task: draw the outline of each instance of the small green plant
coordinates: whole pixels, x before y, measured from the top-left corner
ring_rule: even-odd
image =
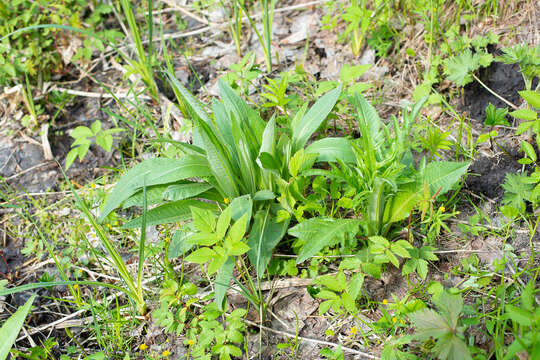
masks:
[[[262,72],[260,71],[255,63],[256,58],[254,52],[248,52],[239,63],[230,65],[230,71],[223,75],[222,79],[230,85],[234,89],[238,89],[240,93],[244,94],[245,96],[249,96],[250,87],[253,86],[253,82]]]
[[[343,271],[339,271],[336,276],[329,275],[325,275],[318,277],[314,280],[314,284],[320,286],[321,290],[314,297],[325,300],[319,305],[319,314],[322,315],[331,309],[337,314],[343,314],[346,312],[355,315],[358,310],[355,302],[361,294],[361,290],[364,282],[364,275],[360,273],[353,275],[348,281]]]
[[[372,2],[374,11],[368,8],[368,1],[364,0],[351,0],[351,4],[341,16],[344,21],[348,23],[347,27],[343,35],[346,37],[351,36],[351,45],[352,51],[355,56],[359,56],[365,41],[366,35],[377,19],[377,14],[385,5],[383,1],[376,1]]]
[[[499,125],[503,125],[508,126],[510,125],[506,119],[506,115],[508,114],[508,108],[497,108],[491,103],[489,103],[485,110],[486,116],[484,123],[485,126],[493,127]]]
[[[436,342],[435,346],[430,350],[441,360],[450,359],[472,359],[470,353],[464,340],[464,328],[460,323],[460,317],[463,310],[463,300],[460,295],[454,295],[444,292],[438,296],[434,297],[433,301],[437,308],[438,312],[431,309],[423,309],[408,315],[415,328],[415,332],[412,338],[421,341],[425,341],[432,339]]]
[[[73,163],[77,157],[82,161],[86,155],[92,143],[94,142],[109,153],[112,149],[114,139],[113,135],[126,130],[119,128],[113,128],[105,130],[102,129],[101,121],[97,120],[92,123],[90,127],[83,126],[77,126],[69,135],[75,139],[71,146],[72,148],[66,157],[65,166],[67,170]]]
[[[509,64],[517,63],[518,64],[525,83],[525,90],[532,90],[532,85],[534,78],[540,78],[540,44],[534,47],[523,44],[519,44],[512,47],[508,47],[502,48],[503,55],[499,56],[494,60]],[[537,85],[535,91],[539,91],[540,85]]]

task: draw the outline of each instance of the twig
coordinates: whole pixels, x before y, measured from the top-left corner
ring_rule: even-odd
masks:
[[[112,94],[106,93],[89,92],[69,89],[60,87],[54,87],[50,89],[58,91],[64,92],[71,95],[94,98],[135,98],[135,94],[130,94],[130,92],[124,92]],[[151,97],[144,95],[137,95],[137,99],[147,100],[151,100]]]
[[[47,161],[33,166],[20,172],[13,175],[5,179],[5,181],[8,181],[23,175],[36,169],[47,165],[56,164],[55,162],[51,161]]]
[[[370,359],[379,359],[379,357],[357,350],[346,347],[342,345],[327,341],[305,337],[294,334],[284,331],[273,329],[246,319],[243,321],[251,326],[255,326],[261,329],[277,334],[302,341],[310,342],[318,344],[323,345],[334,347],[338,347],[340,346],[343,351],[359,355],[365,358]]]
[[[518,107],[498,94],[492,90],[485,84],[473,73],[472,72],[472,77],[482,85],[486,90],[499,99],[511,107],[515,110],[519,109],[518,108]]]
[[[163,2],[187,16],[190,17],[195,20],[206,25],[213,26],[217,25],[213,23],[212,23],[201,17],[191,12],[184,7],[178,4],[173,0],[160,0]]]

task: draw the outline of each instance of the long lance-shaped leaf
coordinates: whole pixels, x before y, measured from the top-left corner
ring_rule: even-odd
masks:
[[[138,297],[138,291],[134,281],[123,259],[114,244],[88,207],[84,201],[80,197],[69,180],[65,172],[61,168],[64,178],[67,180],[78,205],[84,214],[111,258],[120,276],[125,283],[128,289],[124,289],[124,291],[131,299],[137,303],[138,309],[145,309],[144,300]]]
[[[356,93],[354,99],[357,112],[359,129],[361,133],[362,149],[362,157],[372,174],[377,167],[376,163],[377,161],[376,155],[381,152],[377,145],[384,141],[384,133],[381,129],[382,123],[374,107],[360,94]]]
[[[5,296],[13,294],[31,290],[36,289],[46,288],[56,286],[86,285],[93,286],[99,286],[108,288],[116,290],[125,293],[126,289],[120,286],[108,283],[96,281],[71,281],[60,281],[44,282],[32,283],[10,288],[0,289],[0,296]]]
[[[224,302],[227,291],[230,287],[229,283],[233,275],[234,265],[235,264],[233,258],[229,257],[225,263],[222,267],[218,272],[215,282],[215,297],[216,303],[221,311],[225,309],[225,302]]]
[[[150,159],[138,164],[121,177],[113,190],[109,195],[103,208],[99,220],[101,221],[124,201],[141,189],[143,184],[143,179],[146,179],[146,186],[150,186],[173,182],[193,177],[203,177],[211,175],[210,169],[207,161],[204,157],[196,155],[191,155],[178,159],[170,159],[160,158]]]
[[[186,107],[191,116],[196,118],[197,120],[200,119],[207,123],[211,123],[211,119],[201,103],[180,83],[172,73],[166,72],[167,75],[171,84],[178,92],[182,98],[178,100],[182,102]]]
[[[330,113],[337,101],[341,92],[341,85],[339,87],[322,96],[295,125],[292,130],[292,136],[293,146],[292,153],[294,153],[301,148],[304,147],[308,140]]]
[[[321,250],[326,246],[330,246],[335,244],[341,240],[346,236],[353,236],[357,233],[360,221],[355,219],[312,218],[304,221],[290,229],[288,233],[293,236],[300,238],[306,242],[298,255],[297,264],[301,263]]]
[[[24,306],[20,307],[3,325],[0,329],[0,360],[5,360],[9,354],[12,346],[16,340],[19,333],[24,324],[24,321],[31,309],[32,304],[36,296],[37,295],[33,295],[30,299],[28,299]]]
[[[227,83],[220,79],[219,79],[218,83],[220,90],[220,94],[227,112],[231,115],[232,121],[236,120],[241,129],[246,141],[252,146],[252,150],[259,149],[262,135],[265,127],[264,121],[260,118],[259,114],[248,105]]]
[[[248,244],[250,248],[248,252],[248,257],[251,263],[255,268],[259,280],[263,276],[267,266],[271,258],[274,249],[285,234],[289,224],[289,220],[277,224],[272,216],[270,208],[268,208],[257,213],[250,235],[248,239]]]
[[[219,186],[223,196],[231,198],[236,198],[239,194],[236,177],[230,160],[230,156],[227,150],[219,141],[208,124],[201,122],[198,125],[199,132],[207,154],[208,162],[214,177]]]
[[[197,200],[189,199],[187,200],[183,200],[171,202],[162,205],[154,208],[146,212],[146,222],[147,226],[151,226],[181,221],[185,221],[191,218],[191,212],[190,207],[195,207],[212,210],[218,210],[215,205]],[[142,217],[138,217],[130,221],[124,225],[124,228],[133,228],[140,227],[142,223]]]

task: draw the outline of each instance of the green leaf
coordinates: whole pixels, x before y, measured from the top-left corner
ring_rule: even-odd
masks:
[[[170,83],[174,89],[180,103],[184,105],[188,108],[188,112],[193,116],[207,123],[211,123],[211,120],[207,113],[204,109],[203,105],[178,81],[172,73],[166,72]]]
[[[196,229],[201,232],[213,233],[215,231],[216,223],[216,219],[215,214],[211,211],[198,207],[190,207],[191,212],[191,216],[193,220],[193,223]]]
[[[524,152],[529,159],[530,159],[534,162],[536,162],[537,158],[536,153],[533,148],[531,144],[526,141],[522,141],[521,143],[521,147]]]
[[[205,183],[186,183],[184,184],[177,184],[168,186],[162,195],[164,199],[172,201],[184,200],[201,194],[213,187],[212,185]]]
[[[241,242],[242,238],[243,238],[246,231],[247,224],[248,218],[248,214],[246,213],[238,220],[233,224],[228,234],[233,242]]]
[[[273,191],[267,190],[260,190],[255,193],[253,197],[253,201],[261,201],[272,200],[276,198],[276,196]]]
[[[517,323],[520,325],[529,327],[533,325],[534,318],[530,312],[524,309],[508,304],[509,305],[505,305],[505,318]]]
[[[514,117],[515,118],[522,119],[528,121],[532,121],[536,120],[537,116],[537,114],[534,110],[528,109],[521,109],[514,111],[510,112],[510,115]]]
[[[171,259],[184,255],[187,252],[194,246],[186,240],[194,233],[180,229],[175,232],[172,237],[168,249],[168,258]]]
[[[105,151],[110,152],[112,148],[113,142],[113,138],[110,134],[102,133],[96,136],[96,144],[103,148]]]
[[[467,346],[463,340],[462,340],[454,334],[450,333],[446,333],[438,339],[437,343],[433,349],[434,352],[438,355],[438,359],[457,360],[472,360],[470,353]]]
[[[190,155],[179,159],[170,159],[158,158],[147,160],[137,165],[122,176],[111,193],[109,194],[98,221],[101,221],[115,209],[124,201],[141,189],[144,181],[146,186],[150,186],[173,182],[192,177],[202,177],[211,175],[207,160],[203,156]]]
[[[356,300],[359,296],[363,287],[365,276],[365,275],[361,273],[357,273],[352,276],[351,277],[347,285],[347,291],[352,298],[352,299]]]
[[[307,242],[300,251],[297,260],[297,264],[301,263],[321,250],[326,246],[331,246],[342,239],[346,236],[354,237],[357,233],[360,222],[355,219],[312,218],[300,223],[289,230],[288,233]]]
[[[181,200],[164,204],[147,211],[146,216],[146,225],[148,226],[188,220],[191,218],[191,207],[195,207],[214,211],[218,209],[215,205],[200,201],[191,199],[189,200]],[[130,221],[123,226],[125,228],[134,228],[142,226],[141,225],[142,216]]]
[[[94,136],[94,134],[91,129],[85,126],[79,126],[77,127],[71,131],[70,136],[76,139],[81,138],[89,138]]]
[[[251,263],[255,268],[258,278],[262,277],[271,258],[274,249],[285,234],[290,221],[288,218],[278,224],[277,220],[272,216],[270,209],[266,209],[256,213],[254,217],[254,221],[248,240],[248,245],[250,249],[248,252],[248,257]]]
[[[465,50],[465,51],[458,55],[445,60],[445,69],[444,71],[447,76],[448,80],[455,82],[458,86],[464,86],[469,83],[473,80],[471,73],[475,71],[480,67],[480,63],[481,57],[477,54],[473,54],[470,49]]]
[[[335,162],[339,160],[345,163],[354,163],[356,159],[352,146],[349,140],[345,138],[324,138],[311,143],[306,149],[306,153],[318,153],[317,162]]]
[[[231,163],[231,156],[225,147],[216,136],[213,129],[209,125],[204,122],[199,122],[197,125],[203,146],[207,154],[208,163],[212,171],[212,173],[221,191],[225,197],[233,198],[239,195],[239,191],[237,185],[237,177]]]
[[[77,157],[79,148],[74,148],[70,150],[66,157],[65,164],[66,171],[68,169],[69,169]]]
[[[248,252],[249,250],[250,249],[248,245],[242,242],[234,242],[230,244],[226,242],[225,244],[227,248],[228,246],[227,253],[230,256],[239,256],[244,254]],[[231,245],[229,246],[226,245]]]
[[[167,184],[162,184],[160,185],[148,186],[146,189],[146,200],[148,206],[157,204],[163,201],[163,194],[166,189],[171,185]],[[144,195],[142,189],[136,193],[123,202],[122,207],[124,209],[134,206],[143,206],[143,200]]]
[[[383,220],[386,223],[392,223],[400,221],[408,217],[410,213],[419,202],[421,200],[421,196],[416,187],[414,186],[404,186],[397,194],[392,197],[390,202],[385,206],[385,210]]]
[[[535,108],[536,108],[540,109],[540,95],[537,91],[529,90],[522,90],[524,91],[519,91],[519,93],[524,100],[530,105]]]
[[[219,270],[215,280],[215,297],[216,303],[221,311],[225,311],[225,299],[227,291],[230,287],[229,284],[233,274],[234,266],[234,261],[232,258],[228,258],[224,265]]]
[[[288,165],[291,176],[296,178],[300,174],[304,171],[311,169],[317,157],[317,154],[310,153],[306,153],[304,149],[302,148],[295,153],[291,158]]]
[[[396,254],[403,258],[410,258],[410,254],[406,249],[413,246],[409,243],[403,240],[399,240],[399,241],[392,243],[390,247],[391,251]]]
[[[416,328],[416,331],[414,337],[422,341],[429,339],[431,337],[437,338],[443,335],[449,331],[448,325],[443,317],[433,310],[429,309],[423,309],[407,315]]]
[[[232,200],[230,205],[231,209],[231,215],[232,219],[236,221],[240,219],[244,214],[247,214],[247,219],[248,219],[246,227],[246,232],[250,221],[253,207],[253,202],[250,195],[243,195]]]
[[[208,262],[212,260],[216,257],[217,253],[213,250],[207,247],[203,247],[194,251],[188,255],[185,259],[185,261],[194,263],[201,264]]]
[[[292,131],[293,151],[295,151],[305,146],[308,140],[311,136],[318,128],[332,110],[338,99],[341,92],[341,85],[339,87],[329,92],[319,99],[297,123],[293,127]]]
[[[228,206],[220,215],[217,222],[216,230],[216,234],[220,239],[224,238],[225,235],[228,228],[230,224],[231,218],[231,214],[232,210],[231,206]]]
[[[433,298],[433,301],[439,310],[445,317],[448,325],[453,329],[457,329],[458,322],[459,316],[463,308],[463,299],[460,295],[456,295],[445,292],[440,295]]]
[[[5,360],[8,356],[12,346],[15,342],[20,331],[24,324],[25,319],[31,309],[32,304],[36,296],[34,293],[27,301],[23,306],[17,309],[17,311],[6,320],[0,329],[0,339],[2,339],[0,342],[0,360]]]
[[[428,185],[432,195],[438,192],[438,196],[443,195],[459,182],[460,178],[466,173],[470,163],[466,162],[453,162],[440,161],[429,163],[425,168],[423,181]],[[419,184],[423,189],[423,183]]]

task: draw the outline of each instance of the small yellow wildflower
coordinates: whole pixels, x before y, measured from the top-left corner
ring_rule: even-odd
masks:
[[[79,287],[78,284],[74,284],[76,285],[73,285],[73,288],[76,290],[78,290]]]
[[[168,237],[165,237],[165,242],[168,243],[170,242],[170,237],[166,236]]]
[[[440,212],[443,213],[444,213],[446,209],[444,208],[446,207],[442,206],[440,208]]]
[[[383,299],[382,303],[384,304],[382,305],[387,305],[388,304],[388,300],[387,299]]]
[[[113,225],[116,226],[120,225],[119,224],[119,222],[118,221],[114,221]]]
[[[396,323],[397,322],[397,318],[395,317],[393,317],[392,320],[393,323]]]
[[[188,345],[190,346],[194,345],[195,342],[191,339],[190,338],[187,342]]]
[[[112,228],[111,224],[107,223],[109,224],[106,224],[107,228],[112,229]]]
[[[350,331],[352,335],[356,335],[358,331],[357,327],[355,326],[353,326],[350,330]]]
[[[230,200],[229,198],[224,198],[224,202],[225,204],[229,204]]]
[[[145,343],[141,343],[143,344],[140,344],[139,349],[142,351],[146,350],[148,347]]]
[[[94,189],[96,188],[96,185],[93,183],[91,183],[90,186],[93,190]]]
[[[164,351],[163,351],[162,355],[163,357],[167,357],[171,354],[170,351],[166,350]]]

